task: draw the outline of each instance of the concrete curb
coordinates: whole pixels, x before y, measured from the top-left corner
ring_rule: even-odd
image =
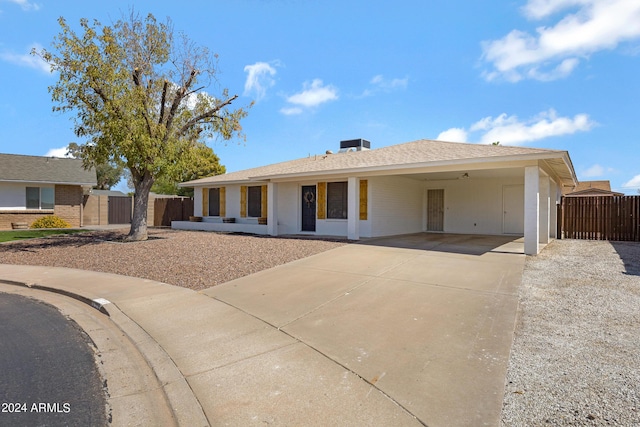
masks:
[[[0,278],[0,283],[59,294],[82,302],[108,316],[113,323],[123,332],[145,360],[155,375],[162,389],[166,402],[172,413],[177,426],[210,426],[202,407],[185,378],[167,353],[143,328],[131,319],[114,304],[107,300],[100,298],[92,299],[74,292],[52,287]]]

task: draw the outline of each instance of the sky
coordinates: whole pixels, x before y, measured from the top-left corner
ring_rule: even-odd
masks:
[[[338,150],[340,140],[364,138],[375,148],[423,139],[486,144],[498,141],[502,144],[568,151],[579,180],[610,180],[612,190],[638,195],[640,183],[640,0],[496,0],[492,2],[399,0],[393,2],[373,0],[280,0],[140,1],[0,0],[0,153],[36,155],[63,155],[69,142],[84,143],[73,134],[72,114],[55,113],[48,89],[58,79],[40,59],[29,54],[31,48],[48,48],[60,30],[57,20],[61,16],[78,32],[80,18],[95,19],[109,26],[133,9],[143,16],[150,12],[161,21],[170,18],[176,31],[218,54],[218,86],[204,89],[215,95],[222,86],[238,96],[233,105],[240,108],[255,102],[242,124],[246,140],[209,142],[229,172]]]

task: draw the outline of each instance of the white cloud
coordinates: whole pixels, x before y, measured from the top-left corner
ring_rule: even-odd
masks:
[[[5,51],[0,53],[0,59],[7,62],[17,65],[36,69],[44,72],[48,74],[51,72],[50,66],[39,56],[35,55],[31,55],[30,53],[20,54]],[[39,45],[35,44],[29,47],[29,52],[34,48],[37,52],[43,48]]]
[[[640,174],[633,177],[633,178],[622,185],[623,188],[636,188],[640,189]]]
[[[582,176],[586,178],[600,177],[604,175],[605,171],[605,168],[598,164],[594,164],[594,165],[582,172],[581,175]]]
[[[524,121],[519,120],[515,115],[509,116],[502,114],[496,118],[488,117],[481,120],[471,127],[471,131],[480,130],[485,131],[480,140],[481,143],[488,144],[499,140],[501,144],[506,144],[517,145],[550,137],[571,134],[580,131],[588,131],[595,125],[586,114],[578,114],[572,118],[568,117],[558,117],[554,109],[540,114],[534,118]]]
[[[260,100],[266,96],[267,89],[275,85],[274,77],[277,71],[274,67],[280,64],[276,61],[271,64],[264,62],[257,62],[254,64],[245,66],[244,70],[247,74],[247,78],[245,82],[244,95],[249,96],[255,93],[256,100]]]
[[[438,135],[436,139],[440,141],[455,142],[467,142],[468,135],[467,131],[461,128],[451,128],[442,132]]]
[[[285,107],[281,109],[280,112],[285,115],[295,115],[300,114],[304,111],[301,108],[297,107]]]
[[[40,5],[36,3],[29,2],[28,0],[6,0],[12,3],[14,3],[18,5],[22,8],[23,11],[37,11],[40,9]]]
[[[337,89],[330,85],[324,87],[321,79],[314,79],[311,83],[305,82],[303,86],[303,91],[295,94],[287,98],[287,102],[306,107],[314,107],[326,102],[338,99],[337,93]]]
[[[372,96],[380,92],[390,92],[401,89],[406,89],[410,78],[406,77],[401,79],[399,78],[387,79],[382,75],[376,75],[369,81],[370,87],[364,90],[362,94],[359,96],[360,98],[365,97]]]
[[[280,112],[286,115],[290,115],[299,114],[303,112],[305,108],[313,108],[326,102],[333,101],[338,99],[338,91],[333,85],[324,85],[321,79],[314,79],[311,83],[305,82],[302,91],[290,96],[286,100],[288,103],[293,105],[282,108]]]
[[[391,90],[400,88],[403,89],[408,86],[408,76],[402,79],[396,78],[390,80],[385,78],[381,75],[376,75],[371,79],[370,84],[371,84],[381,89],[386,90]]]
[[[68,149],[65,145],[65,147],[57,148],[50,149],[45,155],[45,157],[50,157],[69,158],[73,156],[68,155]]]
[[[552,15],[570,8],[574,13],[568,13],[552,26],[541,26],[536,29],[534,34],[515,29],[501,39],[483,42],[483,59],[492,65],[493,70],[482,73],[487,80],[502,78],[513,82],[528,78],[546,81],[558,79],[569,75],[577,66],[581,58],[587,58],[590,54],[603,50],[616,48],[621,42],[640,39],[640,3],[636,0],[529,0],[522,10],[529,19],[548,19]]]
[[[469,138],[469,134],[477,133],[479,137],[474,139],[483,144],[488,144],[498,141],[503,145],[520,145],[530,142],[550,137],[566,135],[589,130],[596,124],[585,114],[579,114],[572,117],[559,117],[555,111],[551,109],[527,120],[520,120],[517,116],[504,113],[496,117],[486,117],[471,125],[468,131],[462,128],[453,128],[441,133],[438,139],[455,141],[456,136],[460,140]]]

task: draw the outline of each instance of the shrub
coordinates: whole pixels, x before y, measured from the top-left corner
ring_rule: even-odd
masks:
[[[32,223],[30,227],[31,229],[54,228],[71,228],[71,226],[68,222],[61,218],[55,215],[50,215],[41,218]]]

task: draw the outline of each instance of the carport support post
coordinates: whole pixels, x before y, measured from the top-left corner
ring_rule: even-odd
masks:
[[[549,243],[550,227],[550,180],[548,176],[543,174],[540,178],[540,186],[539,190],[540,198],[540,212],[539,223],[540,231],[539,242],[543,244]]]
[[[525,254],[530,255],[537,255],[539,251],[539,197],[540,175],[538,165],[525,167],[525,177],[524,200],[525,204],[524,215],[524,246]]]
[[[277,183],[269,182],[267,185],[267,231],[269,235],[274,236],[278,236],[278,221],[277,198]]]
[[[555,181],[551,180],[550,183],[550,238],[554,239],[558,238],[557,233],[558,218],[557,213],[557,205],[559,201],[559,188]]]
[[[348,184],[347,192],[348,196],[347,215],[347,238],[351,240],[359,240],[359,188],[359,180],[355,177],[349,177],[347,182]]]

